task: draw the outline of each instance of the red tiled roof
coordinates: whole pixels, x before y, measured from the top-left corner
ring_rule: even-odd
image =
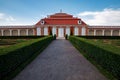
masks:
[[[66,13],[56,13],[52,15],[50,15],[46,18],[41,19],[38,23],[35,24],[37,25],[41,25],[41,22],[44,21],[45,22],[44,25],[77,25],[78,24],[78,20],[82,20],[80,18],[74,17],[72,17],[74,16]],[[82,21],[82,25],[86,25],[86,23]]]

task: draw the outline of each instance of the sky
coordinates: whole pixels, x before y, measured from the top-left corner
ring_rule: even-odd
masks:
[[[120,0],[0,0],[0,25],[32,25],[36,24],[39,20],[49,15],[60,12],[60,11],[62,8],[62,12],[67,13],[80,18],[84,21],[89,25],[120,25]]]

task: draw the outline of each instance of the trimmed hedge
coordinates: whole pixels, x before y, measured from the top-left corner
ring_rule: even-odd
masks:
[[[120,36],[77,36],[80,37],[88,39],[120,39]]]
[[[0,39],[32,39],[41,38],[45,36],[0,36]]]
[[[119,80],[120,78],[120,52],[119,48],[117,48],[113,46],[108,45],[104,45],[104,44],[88,40],[88,39],[78,37],[72,36],[70,36],[69,39],[78,49],[84,51],[89,57],[90,58],[100,65],[114,76]]]
[[[35,52],[42,51],[53,39],[50,35],[49,37],[45,37],[36,39],[34,39],[24,42],[16,44],[12,46],[8,47],[4,49],[2,49],[4,48],[0,49],[0,80],[5,78],[6,77],[10,74],[11,74],[12,71],[16,70],[16,68],[17,68],[22,64],[26,62],[28,60],[30,60],[28,59],[37,53]]]

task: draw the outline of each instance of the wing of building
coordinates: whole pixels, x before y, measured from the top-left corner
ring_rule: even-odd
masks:
[[[74,16],[66,13],[59,12],[61,13],[57,13],[50,15],[49,15],[46,17],[37,22],[35,25],[15,26],[0,26],[0,36],[29,36],[33,35],[37,36],[44,35],[52,35],[50,34],[55,35],[55,33],[57,37],[63,37],[67,34],[68,35],[79,35],[84,36],[88,35],[93,36],[120,36],[120,26],[91,26],[87,24],[83,21],[82,20],[82,19],[76,17],[72,17]]]

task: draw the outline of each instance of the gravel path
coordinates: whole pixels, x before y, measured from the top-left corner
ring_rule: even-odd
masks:
[[[69,41],[62,39],[56,39],[58,40],[54,40],[40,55],[24,69],[21,73],[16,76],[13,80],[107,80],[95,67],[80,54],[72,45]]]

